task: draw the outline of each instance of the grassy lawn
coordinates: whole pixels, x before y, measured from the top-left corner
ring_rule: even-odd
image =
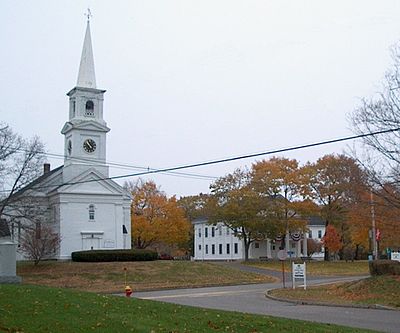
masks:
[[[273,282],[273,278],[257,274],[243,272],[227,267],[205,262],[173,261],[126,262],[92,263],[66,262],[53,262],[49,261],[40,263],[36,268],[32,263],[27,262],[17,263],[17,274],[22,277],[24,283],[64,288],[72,288],[77,290],[108,293],[109,292],[123,292],[125,285],[125,267],[127,270],[127,284],[131,286],[134,291],[156,289],[236,284]]]
[[[368,261],[356,261],[352,262],[338,261],[331,262],[319,261],[311,261],[306,263],[307,275],[326,276],[345,275],[349,276],[354,275],[365,275],[369,274]],[[281,262],[277,261],[258,261],[256,262],[251,262],[247,263],[248,265],[266,269],[281,271],[282,267]],[[285,261],[285,270],[289,271],[291,269],[289,261]]]
[[[399,308],[400,310],[400,276],[377,276],[353,282],[343,283],[339,284],[309,287],[305,290],[301,288],[295,289],[279,289],[271,291],[271,295],[290,299],[326,302],[337,304],[363,304],[367,305],[376,304]]]
[[[262,316],[195,308],[157,302],[102,295],[71,290],[27,285],[0,285],[0,332],[27,332],[31,333],[58,332],[173,332],[247,332],[322,332],[326,333],[335,332],[371,332],[366,330],[346,328],[338,326]]]

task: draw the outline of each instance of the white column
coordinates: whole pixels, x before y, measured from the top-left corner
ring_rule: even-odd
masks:
[[[303,233],[303,256],[307,257],[306,256],[308,255],[307,240],[308,236],[307,233]]]
[[[270,239],[267,239],[267,258],[272,258],[271,247],[271,243]]]
[[[299,240],[300,241],[296,241],[296,257],[300,258],[302,256],[301,251],[301,241]]]

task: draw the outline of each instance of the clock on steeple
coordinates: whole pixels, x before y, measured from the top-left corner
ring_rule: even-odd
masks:
[[[99,171],[105,176],[108,177],[108,168],[106,165],[106,135],[109,130],[103,118],[103,103],[105,90],[97,89],[96,82],[89,19],[88,21],[83,46],[77,82],[77,86],[67,93],[69,97],[69,119],[65,124],[61,132],[65,137],[65,147],[64,174],[67,178],[71,178],[80,173],[85,169],[94,168]]]

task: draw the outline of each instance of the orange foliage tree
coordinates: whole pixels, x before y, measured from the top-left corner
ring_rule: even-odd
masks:
[[[348,226],[352,223],[349,219],[349,210],[352,204],[357,200],[364,183],[364,175],[355,160],[344,155],[326,155],[319,159],[314,163],[308,163],[302,169],[300,174],[301,176],[302,194],[307,198],[314,201],[320,208],[320,216],[325,222],[326,227],[332,224],[338,228],[341,240],[342,247],[349,242],[348,235]],[[325,245],[325,260],[329,260],[329,245]]]
[[[165,193],[161,191],[153,181],[144,182],[140,180],[136,183],[127,183],[126,186],[130,191],[133,198],[131,208],[132,240],[135,247],[142,249],[159,244],[164,244],[170,246],[182,247],[189,239],[190,224],[186,218],[183,209],[178,206],[177,201],[175,197],[168,198]]]
[[[284,236],[288,232],[306,231],[307,225],[307,217],[316,213],[316,205],[310,200],[303,200],[300,194],[299,173],[299,166],[297,160],[277,157],[273,157],[269,159],[257,162],[252,165],[252,185],[256,192],[263,196],[273,199],[268,201],[270,206],[270,210],[274,212],[276,216],[280,226],[279,232]],[[282,242],[283,247],[285,242],[283,237]]]
[[[325,247],[329,248],[330,252],[330,254],[334,254],[338,252],[342,247],[342,243],[339,235],[336,229],[333,225],[328,225],[326,229],[324,237],[322,239],[324,246]]]

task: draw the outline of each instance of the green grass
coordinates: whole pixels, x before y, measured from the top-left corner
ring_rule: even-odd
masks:
[[[127,262],[88,263],[76,262],[61,262],[50,261],[41,263],[36,267],[31,263],[26,262],[18,263],[17,268],[17,274],[22,277],[23,283],[75,289],[84,291],[101,292],[106,293],[123,291],[125,286],[125,271],[126,273],[126,282],[136,291],[141,290],[208,286],[274,282],[273,278],[263,275],[239,271],[228,267],[205,262],[173,261]]]
[[[345,327],[263,316],[194,308],[145,300],[129,299],[123,297],[100,295],[70,290],[27,285],[0,285],[0,332],[24,332],[28,333],[63,332],[164,332],[239,332],[322,332],[326,333],[335,332],[371,332],[366,330],[346,328]]]
[[[323,261],[311,261],[306,263],[307,275],[322,276],[327,276],[344,275],[348,276],[355,275],[360,275],[369,274],[368,261],[356,261],[352,262],[338,261],[329,262]],[[256,262],[251,262],[247,263],[248,265],[271,270],[281,271],[282,267],[281,262],[277,261],[258,261]],[[285,268],[288,272],[291,269],[289,261],[285,261]]]
[[[396,276],[385,275],[383,276],[376,276],[357,281],[337,284],[327,285],[308,287],[307,290],[300,288],[294,290],[290,289],[281,289],[270,291],[271,295],[283,298],[307,301],[313,301],[337,304],[352,304],[375,305],[377,304],[391,307],[400,308],[400,277]]]

